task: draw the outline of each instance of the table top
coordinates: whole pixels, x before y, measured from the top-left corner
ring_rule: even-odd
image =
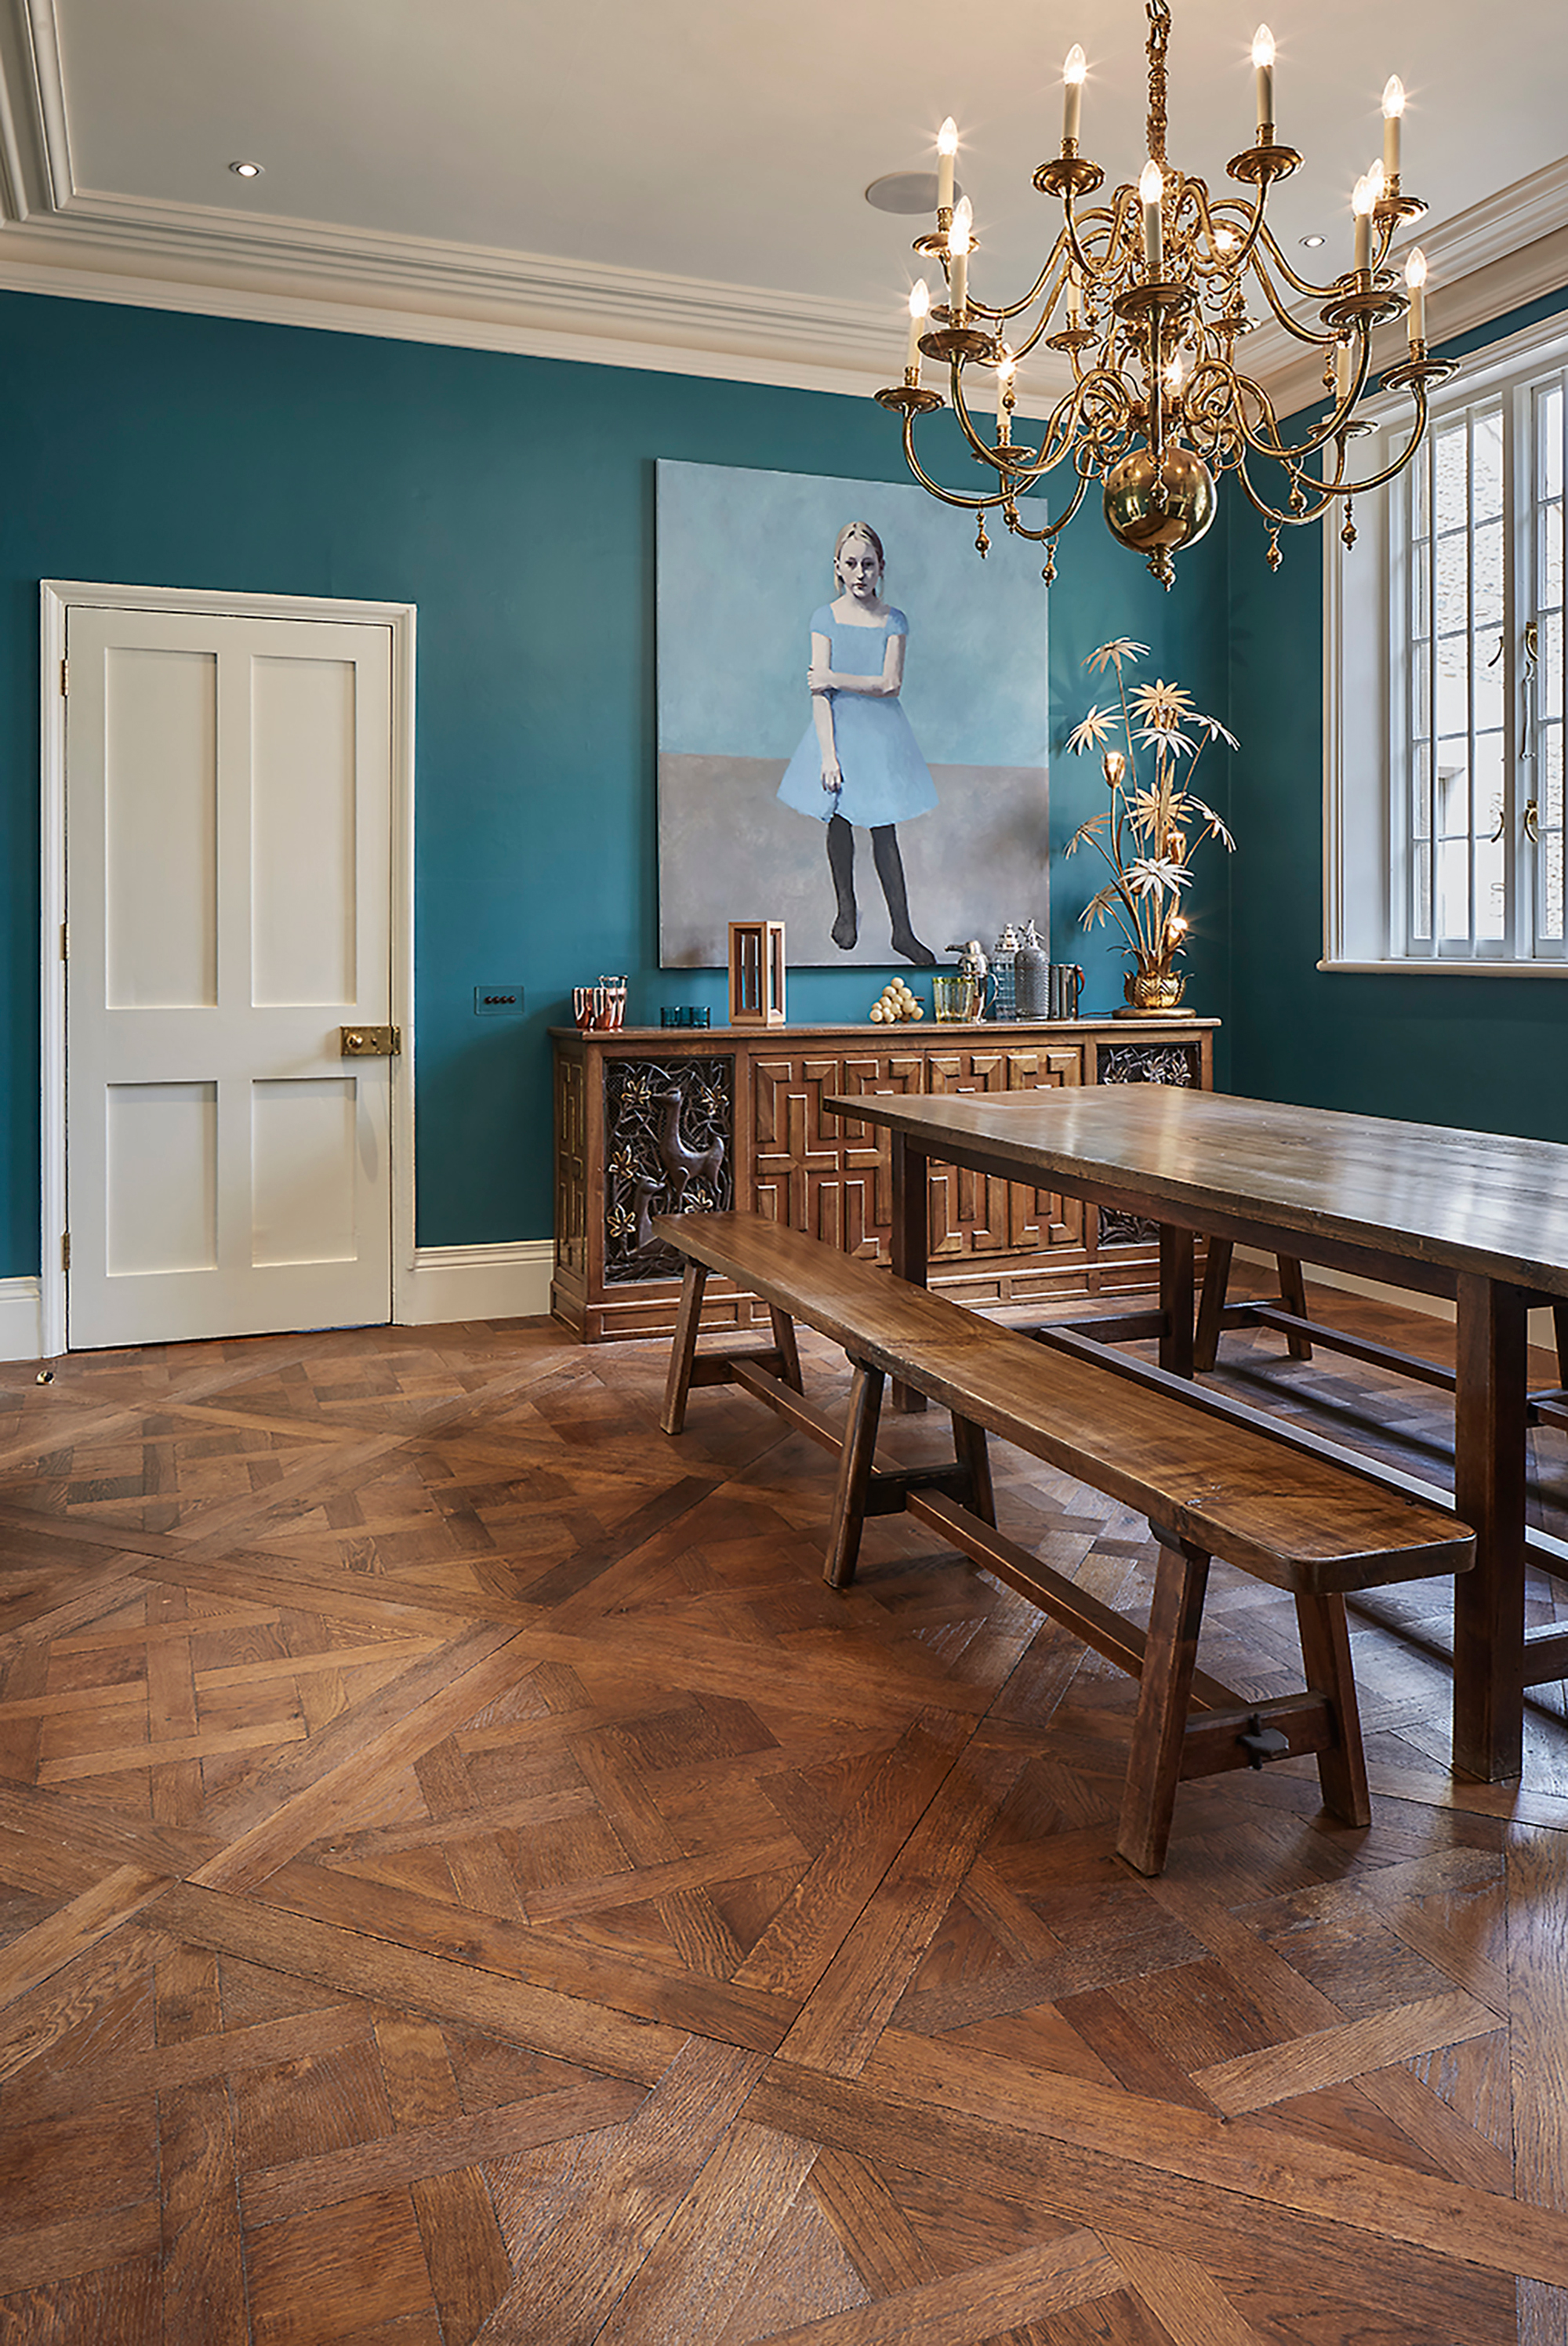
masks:
[[[827,1108],[901,1133],[940,1160],[946,1147],[986,1155],[1022,1179],[1054,1174],[1140,1196],[1156,1219],[1160,1201],[1335,1240],[1568,1296],[1568,1145],[1151,1085],[1018,1093],[908,1096],[883,1095],[827,1100]]]

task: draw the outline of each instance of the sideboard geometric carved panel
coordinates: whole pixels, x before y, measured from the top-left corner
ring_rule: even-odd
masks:
[[[806,1230],[868,1260],[889,1260],[891,1148],[885,1131],[822,1108],[827,1096],[1063,1091],[1108,1081],[1209,1084],[1213,1021],[1150,1024],[1089,1019],[1033,1024],[904,1026],[894,1035],[866,1025],[555,1031],[556,1260],[551,1311],[588,1341],[671,1332],[680,1286],[680,1259],[653,1238],[652,1219],[669,1209],[738,1207]],[[993,1309],[1139,1291],[1156,1282],[1156,1247],[1147,1225],[1121,1227],[1076,1201],[936,1166],[931,1181],[931,1283],[962,1300]],[[708,1282],[704,1328],[758,1325],[761,1307],[716,1278]]]

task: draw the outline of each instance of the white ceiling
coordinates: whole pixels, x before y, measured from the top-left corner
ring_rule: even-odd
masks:
[[[1074,38],[1088,51],[1083,143],[1115,179],[1135,176],[1143,158],[1145,14],[1135,0],[1063,0],[1048,10],[991,0],[961,12],[928,0],[668,0],[658,9],[618,0],[0,0],[6,209],[0,280],[206,307],[360,325],[392,311],[398,330],[620,359],[642,347],[703,371],[861,385],[898,363],[912,223],[869,209],[862,189],[880,173],[930,166],[937,122],[953,112],[983,246],[971,281],[984,299],[1023,291],[1053,231],[1053,208],[1028,182],[1060,138],[1060,60]],[[1526,0],[1492,21],[1461,0],[1176,0],[1170,58],[1170,158],[1216,185],[1254,125],[1248,46],[1258,7],[1273,12],[1280,135],[1308,158],[1276,200],[1276,222],[1295,260],[1330,273],[1349,262],[1349,189],[1380,149],[1380,92],[1391,71],[1408,85],[1405,186],[1432,205],[1420,237],[1436,256],[1432,330],[1444,332],[1443,281],[1568,220],[1561,90],[1568,41],[1554,5]],[[1296,240],[1314,229],[1329,240],[1314,265]],[[266,167],[248,184],[227,168],[239,157]]]

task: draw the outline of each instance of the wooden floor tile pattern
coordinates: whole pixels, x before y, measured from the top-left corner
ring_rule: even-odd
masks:
[[[662,1347],[577,1348],[542,1322],[279,1338],[70,1358],[49,1387],[0,1371],[0,2332],[14,2346],[1563,2346],[1568,2340],[1568,1733],[1560,1688],[1532,1698],[1522,1787],[1456,1783],[1447,1769],[1449,1592],[1431,1584],[1380,1593],[1352,1609],[1376,1813],[1363,1833],[1323,1815],[1310,1761],[1185,1786],[1167,1872],[1145,1882],[1113,1855],[1133,1689],[1063,1631],[901,1520],[872,1525],[858,1586],[836,1596],[818,1577],[831,1470],[734,1388],[703,1389],[679,1443],[657,1433]],[[1229,1387],[1427,1472],[1449,1439],[1431,1392],[1238,1332],[1223,1348]],[[1112,1606],[1146,1602],[1154,1559],[1145,1525],[1029,1460],[998,1454],[998,1503],[1007,1528]],[[1204,1666],[1261,1698],[1294,1683],[1289,1600],[1217,1571]],[[1437,1357],[1441,1324],[1336,1297],[1339,1317]],[[1536,1514],[1559,1530],[1568,1511],[1568,1440],[1537,1436]],[[915,1457],[941,1443],[936,1420],[899,1422],[888,1438]],[[815,1389],[844,1391],[842,1357],[809,1346]],[[1565,1592],[1540,1582],[1532,1613],[1562,1617]]]

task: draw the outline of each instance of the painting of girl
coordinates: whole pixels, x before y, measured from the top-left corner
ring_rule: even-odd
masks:
[[[954,940],[996,937],[1003,919],[1045,918],[1051,845],[1047,764],[1050,726],[1046,599],[1034,547],[1008,535],[980,565],[967,533],[917,484],[712,465],[660,456],[656,466],[658,960],[665,969],[723,969],[730,919],[769,918],[785,923],[790,969],[902,972],[912,981]],[[815,1005],[833,1016],[857,997],[830,986]]]
[[[851,521],[840,531],[834,549],[835,600],[818,607],[810,619],[810,722],[778,787],[781,802],[823,822],[836,909],[830,936],[841,953],[853,949],[860,934],[860,918],[854,882],[855,825],[871,831],[873,864],[888,907],[892,951],[914,965],[932,966],[937,956],[912,929],[897,824],[930,811],[939,803],[935,785],[899,699],[903,680],[909,624],[903,613],[882,599],[885,556],[879,534],[865,521]]]

